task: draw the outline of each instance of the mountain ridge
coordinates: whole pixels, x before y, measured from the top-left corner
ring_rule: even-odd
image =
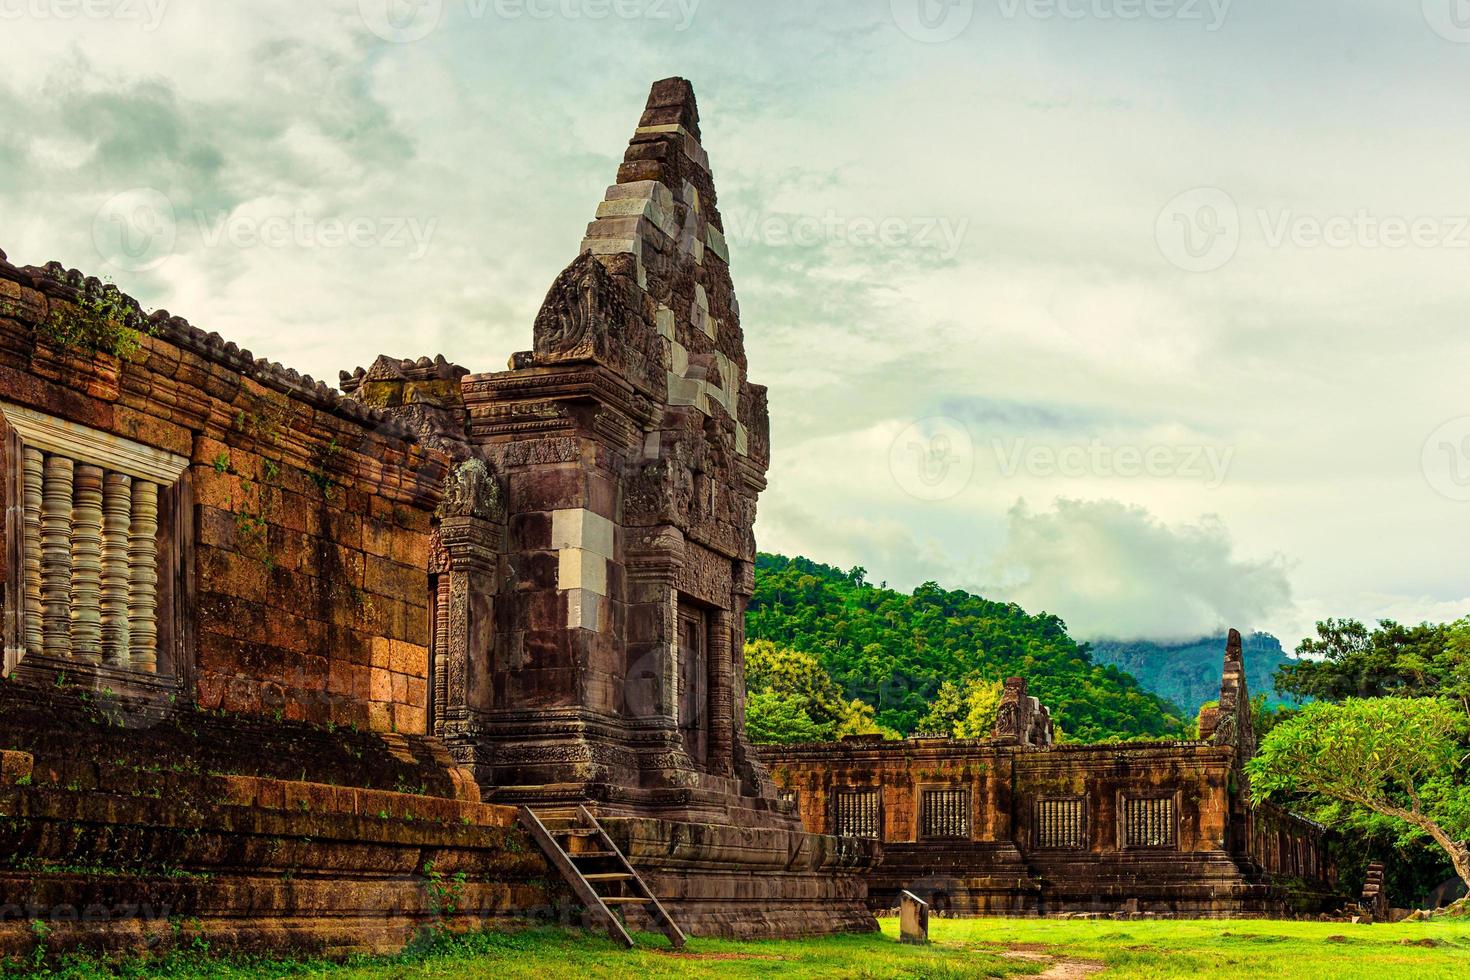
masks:
[[[869,583],[862,567],[846,571],[807,559],[763,553],[757,556],[754,592],[747,611],[747,638],[768,641],[815,656],[848,698],[858,698],[875,708],[877,724],[908,735],[928,712],[942,684],[978,677],[991,681],[1019,675],[1027,680],[1031,692],[1047,705],[1066,736],[1076,741],[1184,737],[1191,717],[1113,665],[1095,661],[1087,646],[1070,637],[1061,618],[926,582],[908,594]]]
[[[1192,641],[1169,643],[1143,640],[1129,641],[1095,641],[1089,644],[1095,660],[1113,665],[1137,678],[1145,687],[1174,704],[1192,719],[1202,705],[1218,699],[1222,668],[1221,656],[1227,638],[1224,631]],[[1275,689],[1273,674],[1281,665],[1297,662],[1282,649],[1279,638],[1264,632],[1250,632],[1243,637],[1247,690],[1253,697],[1265,693],[1269,707],[1297,703]]]

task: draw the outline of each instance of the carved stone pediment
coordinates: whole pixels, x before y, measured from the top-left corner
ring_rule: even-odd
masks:
[[[658,357],[657,336],[644,308],[646,296],[623,277],[613,275],[598,257],[583,252],[555,279],[534,322],[534,362],[544,365],[594,360],[611,368],[632,385],[646,393],[658,391],[662,381],[662,363]]]
[[[534,324],[534,352],[539,355],[595,357],[601,340],[611,331],[610,321],[618,314],[611,304],[613,289],[610,275],[599,261],[584,253],[571,263],[553,283]]]
[[[440,518],[474,518],[499,523],[505,522],[505,503],[502,490],[485,462],[478,459],[472,459],[461,463],[446,477],[443,500],[439,508]]]

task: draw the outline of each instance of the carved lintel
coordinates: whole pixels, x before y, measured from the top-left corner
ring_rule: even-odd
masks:
[[[630,581],[673,584],[685,560],[686,544],[683,533],[674,527],[668,525],[651,528],[627,528],[627,574]]]
[[[499,555],[500,532],[497,526],[489,522],[472,517],[442,518],[438,530],[438,539],[443,549],[448,568],[454,570],[490,571],[494,569]]]
[[[169,486],[178,480],[188,465],[187,458],[108,433],[16,405],[0,402],[0,413],[20,434],[25,444],[68,458],[89,460],[110,470]]]

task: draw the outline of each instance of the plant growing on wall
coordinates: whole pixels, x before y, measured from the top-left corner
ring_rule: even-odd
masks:
[[[52,302],[48,316],[38,326],[38,333],[52,346],[85,352],[90,354],[107,353],[126,360],[136,355],[140,345],[141,332],[132,325],[140,320],[139,313],[133,302],[114,287],[80,293],[72,303]]]

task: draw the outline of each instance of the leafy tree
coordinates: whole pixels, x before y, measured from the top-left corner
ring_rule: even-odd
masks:
[[[800,699],[768,690],[752,692],[746,700],[747,733],[752,742],[759,744],[780,744],[822,742],[831,740],[831,726],[814,723]]]
[[[764,554],[757,557],[755,591],[747,611],[747,635],[812,655],[846,697],[874,707],[876,725],[906,734],[922,729],[946,681],[961,688],[972,677],[1026,676],[1032,693],[1050,707],[1054,723],[1082,742],[1118,738],[1183,736],[1187,725],[1177,708],[1141,687],[1129,673],[1094,662],[1088,648],[1070,637],[1062,620],[1051,614],[1031,615],[1019,607],[925,582],[909,596],[869,582],[865,569],[844,570],[803,559]]]
[[[952,681],[943,681],[930,711],[918,724],[918,730],[927,733],[941,733],[958,738],[984,738],[992,735],[1004,687],[1002,682],[971,678],[957,684]]]
[[[1355,697],[1394,699],[1452,698],[1470,717],[1470,618],[1444,625],[1423,623],[1410,627],[1386,619],[1372,629],[1353,619],[1327,620],[1317,623],[1317,635],[1299,645],[1297,653],[1308,658],[1277,673],[1277,688],[1301,696],[1336,702]],[[1304,812],[1341,832],[1328,842],[1345,881],[1356,880],[1371,860],[1385,861],[1390,889],[1401,901],[1418,903],[1452,871],[1446,855],[1424,832],[1397,819],[1319,794],[1306,794],[1296,804]],[[1465,776],[1460,774],[1444,788],[1452,793]],[[1290,712],[1278,711],[1276,718],[1290,717]]]
[[[847,735],[879,732],[872,707],[857,700],[847,698],[813,655],[781,647],[765,639],[748,642],[745,648],[747,688],[747,731],[754,742],[787,743],[829,741]]]
[[[1446,625],[1424,623],[1408,627],[1387,619],[1370,631],[1361,621],[1328,619],[1317,623],[1317,637],[1303,640],[1297,649],[1298,656],[1310,658],[1282,668],[1275,674],[1278,688],[1301,697],[1336,701],[1351,697],[1454,697],[1470,715],[1470,618]]]
[[[1300,709],[1284,706],[1272,706],[1268,696],[1263,693],[1250,696],[1250,705],[1252,717],[1252,729],[1258,739],[1263,738],[1280,723],[1294,716]]]
[[[1262,742],[1257,756],[1247,766],[1258,799],[1313,793],[1396,821],[1414,833],[1426,835],[1445,851],[1460,878],[1470,887],[1470,848],[1464,841],[1470,833],[1470,788],[1464,783],[1465,741],[1470,725],[1460,704],[1447,698],[1350,698],[1340,703],[1313,702],[1270,732]]]

